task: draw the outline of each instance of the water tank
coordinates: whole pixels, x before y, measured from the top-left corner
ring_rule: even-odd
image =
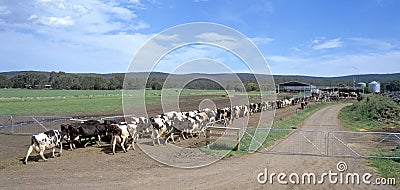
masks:
[[[368,88],[372,91],[371,92],[375,93],[379,93],[380,91],[380,83],[375,81],[372,81],[372,82],[368,84]]]
[[[366,83],[362,82],[358,83],[357,82],[357,86],[358,88],[362,88],[366,87]]]

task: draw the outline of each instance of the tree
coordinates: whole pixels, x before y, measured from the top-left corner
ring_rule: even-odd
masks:
[[[244,84],[239,83],[235,85],[234,90],[237,92],[244,92],[245,90],[244,86],[242,85]]]
[[[259,91],[259,86],[255,83],[247,83],[245,86],[247,92],[252,91]]]
[[[367,87],[363,87],[363,90],[365,94],[367,94],[371,93],[371,89]]]
[[[74,80],[72,78],[73,76],[68,75],[64,72],[61,72],[61,71],[57,73],[55,72],[51,72],[50,75],[49,81],[54,89],[71,89],[71,87],[75,84],[71,82]],[[75,83],[76,85],[76,82]]]
[[[385,86],[387,91],[400,91],[400,80],[395,80],[397,81],[393,81],[389,83]]]
[[[123,88],[124,76],[125,78],[124,74],[115,74],[108,82],[108,89],[113,90],[117,89],[121,89]]]
[[[8,88],[12,87],[12,83],[10,79],[9,79],[5,76],[4,75],[0,75],[0,88]]]
[[[337,85],[340,87],[344,87],[348,86],[345,82],[341,81],[343,82],[339,82]]]
[[[29,87],[30,88],[34,88],[37,86],[41,85],[45,85],[48,81],[46,75],[34,72],[25,72],[27,73],[22,73],[15,76],[11,78],[12,83],[14,88],[25,88]]]
[[[156,81],[152,82],[151,88],[153,89],[151,90],[161,90],[162,88],[162,84],[160,82]]]

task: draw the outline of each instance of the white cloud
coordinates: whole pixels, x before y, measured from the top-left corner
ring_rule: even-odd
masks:
[[[3,16],[11,14],[11,12],[8,8],[4,6],[0,6],[0,16]]]
[[[298,61],[298,59],[290,58],[291,57],[279,56],[269,56],[265,59],[276,62],[294,62]]]
[[[297,47],[293,47],[289,49],[292,50],[296,52],[300,52],[303,51],[299,48]]]
[[[58,0],[54,1],[46,0],[19,0],[19,4],[12,1],[0,2],[0,42],[0,49],[4,50],[0,54],[3,69],[12,70],[62,70],[72,72],[118,72],[125,71],[133,55],[151,35],[140,34],[136,31],[150,26],[135,14],[140,1],[121,4],[116,1],[109,1],[91,0],[87,1],[73,0]],[[7,15],[2,15],[1,12],[7,12]],[[24,52],[24,56],[17,56]]]
[[[105,2],[100,0],[92,0],[88,1],[72,0],[69,1],[63,0],[52,1],[48,0],[35,1],[25,0],[20,0],[20,3],[4,2],[0,4],[0,19],[4,21],[1,26],[11,29],[20,28],[24,30],[30,30],[45,33],[66,32],[62,30],[53,31],[52,27],[57,26],[63,26],[68,29],[68,32],[73,32],[80,35],[90,33],[107,34],[105,33],[133,32],[150,26],[142,20],[139,19],[134,10],[141,9],[137,6],[141,1],[136,1],[129,4],[122,4],[116,1]],[[8,14],[2,16],[1,13]],[[37,16],[32,17],[33,14]]]
[[[243,38],[237,37],[235,39],[235,37],[227,35],[223,35],[215,32],[210,32],[208,33],[203,33],[196,36],[195,37],[199,39],[202,42],[217,44],[219,46],[232,50],[237,50],[237,48],[243,48],[243,40],[248,40]]]
[[[199,35],[196,36],[196,38],[198,38],[202,40],[209,41],[216,41],[214,42],[223,41],[233,41],[236,39],[230,36],[224,35],[218,33],[212,32],[209,33],[203,33]]]
[[[312,48],[316,50],[327,49],[335,48],[340,47],[341,47],[343,43],[340,38],[334,38],[336,39],[332,39],[325,41],[322,42],[320,41],[325,39],[319,39],[321,40],[315,39],[312,43],[314,44]]]
[[[70,16],[62,17],[45,17],[37,18],[37,15],[35,18],[35,15],[33,15],[28,19],[31,20],[36,20],[35,23],[37,23],[49,26],[69,26],[74,25],[75,22],[74,22]]]
[[[115,6],[117,7],[112,7],[111,12],[116,18],[124,20],[129,20],[127,21],[137,18],[137,15],[135,14],[130,10],[126,8],[122,7],[119,7]]]
[[[176,41],[180,38],[179,37],[177,34],[171,35],[166,35],[161,34],[157,35],[157,40],[166,41]]]
[[[268,44],[274,41],[275,41],[275,39],[266,37],[253,37],[255,38],[250,38],[250,40],[254,42],[256,44],[262,45],[263,44]]]

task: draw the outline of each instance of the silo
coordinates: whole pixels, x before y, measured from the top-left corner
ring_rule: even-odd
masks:
[[[371,92],[375,93],[379,93],[380,91],[380,83],[375,81],[372,81],[372,82],[368,84],[368,88],[372,91]]]
[[[358,83],[357,82],[357,86],[358,88],[362,88],[366,87],[366,83],[362,82]]]

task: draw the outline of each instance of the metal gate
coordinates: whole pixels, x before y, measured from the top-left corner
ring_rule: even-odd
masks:
[[[268,136],[266,137],[265,142],[261,142],[250,132],[246,130],[241,132],[248,137],[263,147],[257,152],[266,153],[284,154],[295,155],[308,155],[319,156],[342,157],[369,158],[400,158],[400,133],[380,132],[361,132],[339,131],[331,131],[329,132],[317,130],[303,130],[285,129],[263,128],[257,128],[257,130],[269,130]]]
[[[371,158],[371,157],[378,158],[400,158],[400,133],[378,132],[358,132],[338,131],[328,132],[328,143],[329,147],[327,154],[330,156],[352,157]]]
[[[285,154],[294,155],[308,155],[325,156],[327,152],[327,137],[325,131],[311,130],[301,130],[289,129],[267,128],[257,128],[259,134],[267,136],[263,138],[255,137],[253,132],[251,132],[252,129],[243,131],[244,136],[250,137],[253,142],[257,143],[257,145],[261,147],[258,152],[267,153]],[[260,139],[264,139],[265,138],[264,142],[260,142]]]

